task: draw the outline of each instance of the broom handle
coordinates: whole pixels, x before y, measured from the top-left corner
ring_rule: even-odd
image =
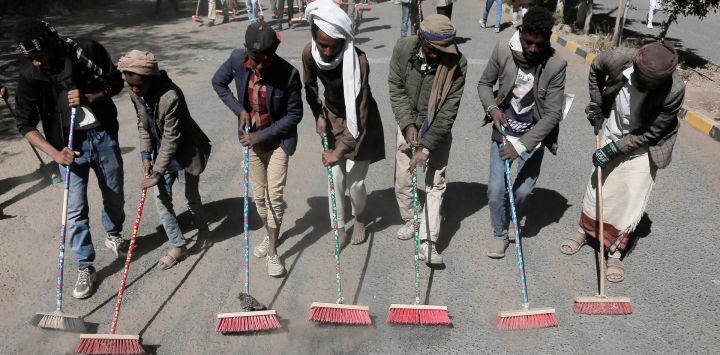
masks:
[[[114,310],[114,312],[110,329],[110,334],[115,334],[122,300],[126,284],[130,263],[134,249],[139,227],[145,200],[147,192],[147,188],[142,189],[138,208],[130,242],[129,245],[127,255],[124,266],[120,285]]]
[[[250,275],[249,270],[249,212],[248,208],[249,204],[248,202],[249,174],[249,146],[244,146],[244,157],[243,180],[244,191],[243,202],[243,219],[244,241],[244,292],[249,295],[250,291],[249,282]],[[245,124],[244,130],[246,134],[249,132],[249,125]]]
[[[57,284],[56,295],[56,311],[62,311],[62,293],[63,285],[64,263],[64,257],[66,234],[67,213],[69,193],[70,169],[70,163],[65,168],[65,178],[64,185],[63,202],[61,220],[60,236],[59,247]],[[74,131],[76,108],[71,108],[71,113],[68,143],[67,147],[72,151]]]
[[[343,300],[341,288],[340,269],[340,257],[339,238],[338,231],[337,212],[335,190],[334,179],[332,173],[332,167],[327,167],[328,184],[331,207],[331,215],[333,234],[335,254],[336,270],[336,295],[337,297],[336,304],[342,304],[344,300]],[[323,134],[322,139],[323,150],[325,151],[329,150],[329,146],[327,136]]]
[[[522,301],[522,306],[523,310],[529,310],[529,305],[526,283],[524,263],[521,244],[521,238],[519,232],[516,210],[515,205],[512,179],[510,169],[510,165],[508,160],[504,160],[506,183],[510,203],[511,213],[515,236],[515,244],[517,263],[519,270],[519,279],[521,287]],[[502,145],[507,146],[507,138],[505,134],[505,129],[501,125],[502,137]]]
[[[200,4],[200,0],[198,0],[197,3],[195,15],[195,17],[198,17]],[[209,1],[214,1],[212,0],[211,0]]]
[[[412,194],[414,213],[413,222],[413,234],[415,249],[414,267],[415,289],[415,305],[420,305],[420,297],[421,293],[420,288],[419,254],[419,226],[420,222],[419,211],[420,208],[417,191],[417,168],[414,168],[412,172],[411,184],[412,188]],[[415,151],[415,147],[411,145],[411,155],[414,155]]]
[[[597,182],[596,184],[597,218],[599,225],[599,237],[598,235],[599,247],[598,251],[599,257],[599,268],[600,272],[599,279],[599,297],[605,297],[605,256],[604,233],[604,218],[603,207],[602,184],[602,167],[596,167]],[[600,149],[601,145],[601,138],[599,132],[596,136],[596,149]]]

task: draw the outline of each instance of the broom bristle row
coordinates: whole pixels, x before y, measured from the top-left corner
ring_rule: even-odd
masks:
[[[391,308],[388,314],[386,321],[387,323],[396,324],[432,325],[451,325],[452,323],[446,310],[421,309],[403,308]]]
[[[551,327],[555,327],[558,325],[556,317],[554,313],[549,313],[547,314],[543,314],[523,315],[504,317],[497,317],[495,322],[497,327],[502,330],[516,330],[535,329]]]
[[[276,315],[271,314],[269,315],[261,315],[243,316],[220,318],[217,320],[216,327],[216,331],[222,333],[236,333],[254,331],[261,331],[266,330],[279,329],[281,325]]]
[[[628,302],[578,302],[573,305],[573,309],[576,314],[593,314],[616,315],[632,314],[632,305]]]
[[[145,353],[140,341],[135,339],[82,339],[75,350],[76,353],[93,355],[98,354],[111,354],[116,355],[127,354],[132,355]]]
[[[331,307],[312,307],[307,319],[308,320],[323,323],[356,325],[371,325],[372,323],[368,310],[351,309]]]

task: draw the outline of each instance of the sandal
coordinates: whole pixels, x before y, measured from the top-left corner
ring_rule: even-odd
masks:
[[[572,255],[578,252],[583,245],[587,244],[587,238],[584,231],[578,230],[573,236],[563,241],[560,247],[560,251],[564,254],[568,255]]]
[[[606,274],[607,280],[611,282],[616,283],[620,282],[624,280],[624,266],[619,258],[615,258],[609,257],[607,260]]]
[[[187,252],[184,247],[180,248],[173,248],[169,250],[167,254],[160,259],[158,263],[158,267],[163,270],[169,269],[176,265],[179,262],[183,260],[187,257]]]

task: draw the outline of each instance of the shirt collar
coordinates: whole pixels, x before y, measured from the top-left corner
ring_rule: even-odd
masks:
[[[623,75],[628,81],[632,86],[632,75],[634,72],[634,67],[632,66],[631,66],[623,71]]]

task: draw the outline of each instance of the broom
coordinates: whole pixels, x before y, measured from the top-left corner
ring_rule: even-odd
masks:
[[[244,148],[244,166],[243,175],[244,197],[244,293],[240,293],[241,305],[244,311],[233,313],[222,313],[217,315],[216,331],[222,333],[235,333],[276,329],[281,328],[275,310],[267,310],[265,306],[256,301],[253,297],[249,295],[249,242],[248,237],[249,231],[248,190],[249,160],[249,146]],[[245,125],[245,132],[249,133],[249,126]]]
[[[62,183],[58,174],[51,170],[49,173],[50,175],[49,177],[52,185],[54,186]],[[41,170],[45,170],[46,166],[40,155],[35,147],[30,142],[29,144],[39,162]],[[9,102],[4,98],[2,98],[8,109],[13,117],[17,117]],[[47,173],[49,172],[45,171]]]
[[[338,229],[336,201],[334,181],[331,167],[327,167],[327,173],[329,189],[329,196],[332,209],[331,215],[334,243],[336,270],[336,303],[325,303],[313,302],[307,320],[323,323],[338,324],[365,325],[371,325],[372,322],[369,313],[369,307],[357,305],[343,305],[344,300],[342,296],[340,273],[340,251]],[[327,136],[323,134],[322,141],[324,152],[329,149]]]
[[[632,308],[629,297],[610,297],[605,294],[605,280],[604,276],[605,270],[604,222],[602,188],[602,167],[596,167],[597,182],[596,187],[597,215],[599,235],[598,237],[599,243],[598,255],[599,263],[599,288],[598,295],[594,296],[576,298],[573,308],[574,312],[580,314],[624,315],[632,313]],[[599,131],[596,135],[596,149],[600,149],[601,145]]]
[[[85,354],[145,354],[139,335],[121,335],[115,334],[122,300],[126,284],[130,263],[134,249],[147,191],[147,188],[143,188],[141,194],[131,238],[124,266],[119,289],[115,306],[109,334],[84,334],[80,335],[80,341],[75,350],[76,353]]]
[[[419,213],[420,208],[417,191],[417,167],[412,170],[412,177],[411,181],[414,212],[413,225],[414,225],[413,236],[415,247],[415,261],[414,265],[415,289],[415,302],[413,305],[397,304],[391,304],[386,321],[387,323],[398,324],[440,325],[451,325],[452,323],[449,317],[446,306],[420,305],[420,295],[419,246],[419,233],[418,231],[420,222]],[[414,156],[415,147],[411,147],[411,151]]]
[[[191,18],[193,22],[202,22],[202,21],[198,15],[199,11],[200,4],[200,0],[198,0],[197,3],[195,15],[194,14]],[[213,1],[215,0],[211,0],[209,1]]]
[[[84,321],[78,316],[66,314],[62,310],[62,297],[64,266],[64,256],[66,232],[67,212],[69,193],[70,165],[65,166],[65,176],[63,202],[61,221],[57,277],[56,302],[56,307],[55,311],[47,313],[37,313],[31,321],[31,324],[46,329],[54,329],[72,331],[84,331],[86,328]],[[72,150],[76,109],[72,107],[71,112],[70,126],[68,140],[68,149]]]
[[[522,308],[520,310],[504,311],[500,311],[495,322],[499,329],[504,330],[533,329],[558,326],[554,308],[539,308],[531,309],[529,303],[527,292],[524,263],[515,205],[512,180],[509,161],[504,159],[507,192],[509,197],[514,234],[515,234],[515,244],[517,263],[519,270],[519,278],[521,289]],[[501,125],[502,137],[502,146],[508,145],[504,127]]]

